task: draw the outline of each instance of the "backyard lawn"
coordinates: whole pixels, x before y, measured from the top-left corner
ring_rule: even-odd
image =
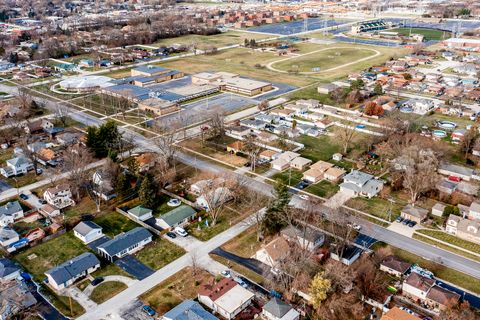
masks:
[[[140,296],[139,299],[156,310],[156,312],[162,315],[187,299],[192,299],[196,298],[199,286],[202,284],[209,283],[213,280],[213,276],[204,270],[197,270],[195,275],[190,267],[186,267],[153,288]]]
[[[254,255],[258,249],[260,249],[262,242],[257,241],[257,237],[256,226],[253,226],[248,229],[244,231],[236,237],[230,240],[223,245],[222,248],[227,251],[239,256],[246,257],[250,257]]]
[[[146,265],[154,270],[157,270],[161,268],[185,254],[185,250],[169,241],[164,239],[157,238],[145,247],[135,255],[137,259]]]
[[[284,184],[292,186],[296,185],[302,180],[303,174],[302,172],[295,169],[287,169],[287,170],[274,174],[271,178],[274,180],[279,180]]]
[[[389,221],[394,221],[400,214],[401,209],[408,203],[396,199],[396,202],[392,203],[388,200],[376,197],[370,199],[362,197],[359,197],[350,199],[346,202],[346,206],[357,209],[357,210],[364,211],[372,215],[383,219],[388,220],[388,212],[391,207],[391,220]]]
[[[109,281],[100,284],[94,288],[89,298],[98,304],[99,304],[104,302],[127,288],[127,285],[121,282],[113,281]]]
[[[139,226],[138,224],[119,213],[114,211],[108,213],[100,215],[94,219],[94,222],[101,226],[103,229],[103,233],[111,237],[113,237],[119,234],[130,230],[134,228]]]
[[[72,230],[47,242],[40,244],[21,252],[14,257],[27,271],[33,275],[36,280],[41,281],[45,278],[44,272],[83,253],[88,251],[88,248],[78,239],[74,236]]]
[[[301,143],[304,144],[305,148],[299,151],[302,157],[308,158],[314,162],[321,160],[328,161],[332,159],[332,154],[340,152],[341,148],[338,144],[334,142],[334,138],[326,135],[322,135],[317,137],[313,137],[305,135],[302,135],[296,140]]]

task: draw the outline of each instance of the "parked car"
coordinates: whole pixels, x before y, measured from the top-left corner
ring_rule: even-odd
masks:
[[[148,305],[144,305],[142,308],[143,311],[149,315],[153,317],[154,315],[155,317],[156,312],[149,306]]]
[[[180,235],[180,236],[184,237],[188,236],[188,234],[184,229],[180,227],[176,227],[174,230],[176,234]]]
[[[173,232],[167,232],[166,235],[167,236],[173,239],[177,238],[176,237],[176,234]]]
[[[407,224],[411,221],[409,219],[405,219],[402,223],[405,225],[409,225]]]
[[[227,278],[231,278],[231,274],[229,270],[223,270],[222,272],[221,270],[221,275]]]
[[[409,228],[410,227],[414,227],[417,223],[414,221],[410,221],[410,223],[408,223]]]
[[[21,193],[19,197],[23,200],[28,200],[28,196],[22,193],[22,195]]]
[[[46,200],[42,199],[39,199],[38,202],[43,205],[47,203]]]
[[[304,194],[299,194],[301,195],[297,195],[302,199],[305,200],[309,200],[309,196]]]
[[[103,282],[104,280],[104,278],[102,277],[98,277],[94,279],[91,283],[94,287],[95,286]]]
[[[244,280],[239,277],[235,277],[234,280],[236,282],[241,286],[245,288],[249,287],[248,286],[245,282]]]
[[[403,218],[400,216],[396,218],[398,219],[394,220],[398,223],[399,223],[403,222]]]

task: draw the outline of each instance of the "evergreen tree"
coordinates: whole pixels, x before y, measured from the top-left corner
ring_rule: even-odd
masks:
[[[141,183],[139,191],[139,199],[142,205],[147,208],[153,209],[155,208],[156,200],[156,188],[155,183],[153,179],[153,176],[149,174],[146,174]]]
[[[374,94],[377,95],[382,95],[383,93],[383,89],[381,85],[380,84],[376,84],[374,88]]]
[[[99,127],[91,126],[87,128],[87,145],[94,153],[97,158],[103,158],[108,156],[114,160],[116,160],[118,154],[119,144],[121,137],[121,135],[118,129],[117,125],[112,119],[103,124]]]
[[[118,197],[123,198],[127,196],[132,190],[131,191],[131,186],[128,178],[125,174],[121,173],[117,177],[114,188],[116,193]]]
[[[281,217],[284,213],[290,201],[290,195],[288,191],[288,186],[278,179],[274,187],[274,199],[268,206],[262,220],[261,225],[264,234],[270,235],[279,232],[282,228],[286,226],[286,221]]]

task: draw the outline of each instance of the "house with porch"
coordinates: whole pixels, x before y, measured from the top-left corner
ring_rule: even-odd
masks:
[[[74,200],[72,199],[72,195],[69,184],[60,184],[53,188],[49,188],[45,191],[43,196],[45,201],[52,206],[54,206],[59,209],[62,209],[75,204]]]

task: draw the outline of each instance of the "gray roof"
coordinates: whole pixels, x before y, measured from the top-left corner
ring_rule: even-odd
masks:
[[[167,71],[168,69],[153,65],[143,65],[135,68],[133,69],[136,71],[148,73],[154,73],[162,71]]]
[[[428,215],[428,210],[420,207],[414,206],[410,204],[408,204],[403,208],[401,212],[404,213],[417,217],[421,219],[425,219]]]
[[[3,278],[11,274],[20,270],[21,270],[19,266],[17,265],[12,261],[6,258],[0,258],[0,278]]]
[[[60,265],[45,272],[46,275],[50,275],[54,280],[58,284],[62,284],[84,272],[93,267],[100,264],[100,262],[97,257],[93,254],[89,252],[86,252],[70,260],[65,262]]]
[[[129,231],[116,236],[115,238],[108,241],[98,246],[98,249],[104,250],[108,255],[113,256],[126,249],[140,242],[152,237],[152,234],[146,229],[142,227],[137,227]]]
[[[268,312],[278,318],[281,318],[286,314],[292,309],[292,306],[279,299],[275,297],[274,297],[264,305],[263,310],[267,311]]]
[[[19,202],[17,201],[13,201],[15,202],[9,202],[6,204],[0,207],[0,217],[6,215],[4,216],[8,216],[12,215],[17,212],[22,211],[23,213],[23,210]]]
[[[299,237],[300,237],[311,242],[314,242],[320,239],[324,239],[325,235],[321,232],[315,229],[310,227],[306,227],[305,229],[300,229],[294,226],[289,226],[287,227],[280,232],[290,238]]]
[[[357,170],[353,170],[344,177],[344,181],[347,182],[354,183],[360,186],[362,186],[368,182],[370,180],[374,178],[374,176],[370,174],[366,173]]]
[[[15,158],[14,158],[7,160],[7,163],[15,167],[17,167],[22,166],[22,165],[31,163],[27,158],[23,157],[17,157]]]
[[[466,167],[458,165],[452,164],[441,164],[440,166],[440,170],[444,170],[448,172],[454,173],[462,175],[469,176],[473,175],[474,171],[473,169]]]
[[[74,229],[74,231],[75,231],[83,236],[87,235],[90,232],[95,229],[102,229],[102,227],[91,221],[82,221],[76,225]]]
[[[152,210],[144,207],[140,205],[138,206],[128,210],[128,213],[137,217],[140,217],[146,214],[151,213],[152,213]]]
[[[166,222],[169,226],[173,226],[179,223],[188,218],[193,217],[196,213],[196,211],[191,207],[187,205],[182,205],[168,212],[160,217],[162,220]]]
[[[174,308],[172,309],[164,315],[164,319],[181,320],[217,320],[219,319],[204,309],[199,303],[192,300],[185,300]]]
[[[8,227],[2,227],[4,228],[0,228],[0,240],[1,242],[9,240],[19,236],[17,232],[14,230]]]

